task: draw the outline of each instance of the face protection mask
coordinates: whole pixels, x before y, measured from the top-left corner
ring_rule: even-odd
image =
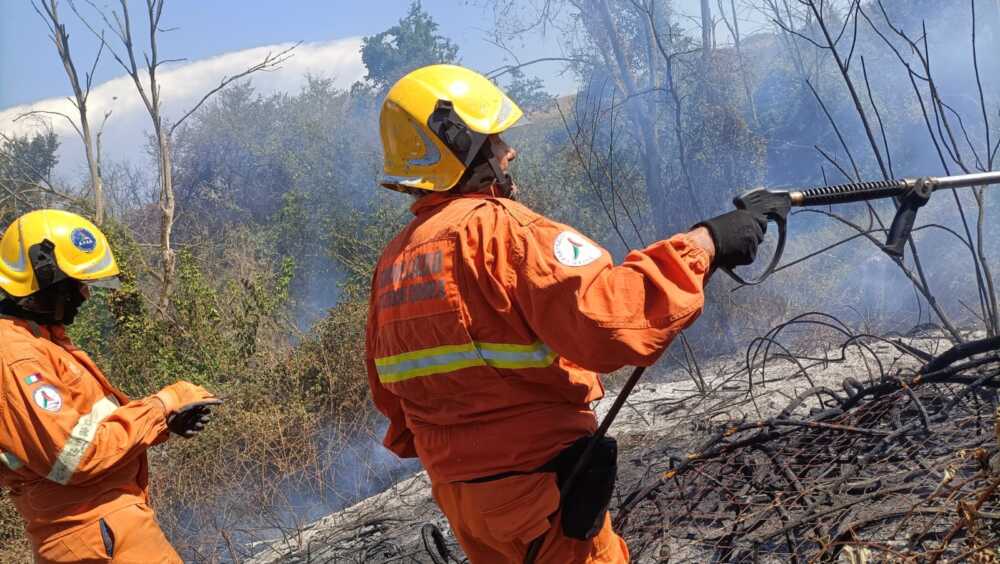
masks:
[[[18,316],[18,312],[11,312],[16,316],[30,319],[44,325],[60,324],[65,325],[72,325],[82,305],[89,296],[89,288],[84,284],[78,281],[69,279],[61,281],[43,290],[17,301],[15,306],[24,313]]]

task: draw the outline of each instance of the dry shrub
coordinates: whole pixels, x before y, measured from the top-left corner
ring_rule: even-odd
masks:
[[[245,544],[292,525],[296,513],[294,497],[332,498],[331,504],[349,496],[333,470],[339,451],[350,447],[350,440],[372,429],[363,362],[365,304],[347,303],[337,307],[300,344],[257,357],[260,364],[242,375],[240,382],[223,388],[229,397],[208,431],[191,441],[173,440],[155,452],[152,485],[164,526],[179,549],[206,561],[228,557],[230,551],[246,555]]]
[[[153,452],[151,488],[161,522],[177,549],[185,554],[213,555],[220,550],[231,530],[260,525],[258,518],[280,502],[282,478],[294,475],[317,464],[318,456],[316,437],[318,417],[299,402],[272,397],[267,402],[251,403],[246,397],[219,409],[212,426],[195,440],[184,441],[175,439]]]
[[[290,324],[280,322],[286,306],[283,302],[264,313],[246,304],[270,304],[256,283],[227,284],[223,293],[210,300],[211,309],[223,312],[212,322],[218,335],[205,335],[201,342],[218,342],[220,349],[217,381],[205,383],[226,399],[210,429],[193,441],[172,441],[156,452],[153,467],[153,490],[165,528],[180,550],[205,562],[247,554],[246,544],[287,525],[296,515],[293,498],[307,492],[318,497],[335,491],[339,484],[329,483],[334,456],[363,426],[370,410],[363,364],[363,343],[367,304],[347,302],[332,309],[328,317],[293,345]],[[248,332],[246,317],[251,315],[257,328]],[[197,287],[193,275],[186,287]],[[202,325],[200,335],[211,329]],[[281,282],[262,286],[281,287]]]

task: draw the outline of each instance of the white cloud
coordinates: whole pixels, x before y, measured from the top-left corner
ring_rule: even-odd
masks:
[[[301,87],[307,74],[334,79],[336,86],[345,88],[365,74],[360,55],[360,38],[350,38],[326,42],[303,44],[296,48],[292,56],[276,71],[255,73],[250,79],[259,93],[266,94],[277,92],[295,92]],[[130,77],[122,76],[93,87],[88,101],[90,122],[96,130],[106,111],[113,110],[102,137],[102,152],[105,159],[118,160],[122,158],[135,159],[142,156],[151,125],[145,108]],[[188,63],[178,63],[161,69],[158,76],[161,87],[164,115],[169,119],[177,119],[185,113],[206,93],[217,85],[224,76],[236,74],[259,62],[270,53],[275,54],[287,48],[291,44],[279,44],[248,49]],[[14,119],[30,111],[58,112],[77,118],[75,106],[66,98],[54,98],[0,110],[0,132],[21,135],[37,131],[41,126],[36,118]],[[75,174],[83,170],[85,162],[82,144],[72,126],[63,118],[48,115],[46,119],[62,142],[58,172]]]

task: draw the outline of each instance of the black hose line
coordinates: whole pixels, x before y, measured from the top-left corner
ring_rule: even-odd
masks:
[[[851,183],[812,188],[802,191],[803,197],[803,205],[813,206],[838,204],[897,196],[901,196],[908,187],[907,181],[901,180],[882,180],[878,181]]]

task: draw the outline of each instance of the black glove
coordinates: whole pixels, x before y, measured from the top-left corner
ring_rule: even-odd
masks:
[[[220,400],[215,399],[192,403],[186,406],[177,412],[170,415],[167,420],[167,426],[170,431],[184,438],[190,438],[202,431],[211,419],[211,406],[221,404]]]
[[[705,226],[711,234],[716,248],[714,266],[726,268],[751,264],[755,259],[759,243],[763,240],[768,221],[765,215],[746,210],[735,210],[699,223],[694,227]]]

